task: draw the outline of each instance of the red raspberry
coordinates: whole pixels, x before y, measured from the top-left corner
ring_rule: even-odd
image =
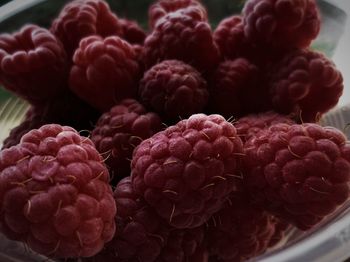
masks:
[[[198,71],[192,67],[180,61],[174,60],[167,60],[154,66],[146,72],[140,84],[139,91],[139,95],[142,102],[148,107],[161,115],[166,119],[177,120],[180,118],[186,118],[192,115],[192,114],[201,112],[206,105],[208,101],[209,96],[207,88],[207,84]]]
[[[136,21],[132,21],[127,19],[119,19],[119,22],[121,26],[122,30],[122,35],[123,39],[124,39],[131,44],[134,44],[143,45],[144,41],[146,37],[146,33],[139,25]]]
[[[339,72],[333,62],[320,53],[309,50],[297,50],[285,56],[283,60],[275,65],[271,72],[270,87],[270,91],[274,108],[277,111],[286,114],[292,113],[302,121],[309,122],[314,122],[318,120],[323,113],[325,113],[336,105],[343,91],[343,80],[341,72]]]
[[[336,208],[347,200],[349,196],[350,166],[350,144],[347,144],[346,138],[340,131],[330,127],[324,128],[315,124],[292,125],[284,124],[278,124],[263,130],[246,142],[245,147],[245,160],[244,183],[251,193],[256,202],[266,209],[303,230],[309,229],[318,223],[326,216],[332,213]]]
[[[74,55],[74,63],[70,75],[70,87],[79,97],[98,109],[103,112],[107,111],[120,100],[134,96],[137,92],[137,87],[139,76],[139,66],[137,60],[136,54],[132,46],[125,41],[118,37],[114,36],[103,39],[98,36],[92,36],[83,39]]]
[[[274,234],[275,228],[274,220],[272,218],[268,213],[250,204],[245,197],[232,195],[229,199],[224,208],[214,215],[208,224],[207,232],[208,246],[210,255],[217,258],[218,261],[233,262],[245,261],[249,259],[265,252],[269,246],[270,240]]]
[[[72,57],[76,49],[79,45],[80,40],[87,36],[98,35],[105,38],[106,37],[114,35],[122,35],[122,28],[116,15],[112,13],[108,4],[102,0],[76,0],[67,4],[61,11],[57,19],[54,20],[50,29],[62,42],[69,56]]]
[[[211,112],[220,114],[227,118],[233,117],[238,117],[250,113],[261,112],[268,108],[269,100],[266,93],[266,89],[261,81],[261,74],[258,68],[253,64],[244,58],[240,58],[235,60],[228,60],[221,63],[214,73],[211,81],[210,90],[211,93],[210,98],[210,106]]]
[[[147,112],[141,104],[132,99],[128,99],[115,106],[108,112],[102,115],[92,133],[91,138],[97,149],[106,159],[106,163],[112,173],[112,177],[116,176],[116,182],[122,178],[130,175],[130,161],[134,148],[141,143],[143,139],[147,139],[157,132],[161,130],[162,127],[160,118],[156,114]]]
[[[213,39],[210,25],[206,22],[196,20],[190,16],[174,12],[176,13],[169,13],[161,19],[159,21],[151,34],[146,38],[144,46],[144,58],[147,69],[163,60],[174,59],[183,61],[192,65],[201,71],[207,71],[215,68],[219,60],[219,51]]]
[[[168,226],[140,196],[135,193],[133,189],[130,177],[126,177],[119,182],[114,193],[115,200],[118,207],[118,213],[116,217],[117,233],[112,241],[107,244],[102,252],[90,259],[83,261],[100,262],[110,262],[114,261],[123,262],[135,261],[152,262],[172,262],[193,261],[188,259],[193,255],[198,255],[196,251],[201,252],[199,247],[203,241],[204,237],[204,227],[184,230],[177,230]]]
[[[176,12],[184,14],[190,16],[195,19],[199,21],[208,21],[208,17],[207,12],[204,6],[197,0],[159,0],[151,5],[148,12],[150,28],[154,28],[159,20],[165,16],[169,13]]]
[[[47,30],[34,25],[28,25],[23,27],[20,31],[13,34],[4,34],[0,35],[0,82],[5,88],[33,104],[39,104],[55,98],[58,94],[64,90],[64,86],[67,81],[68,72],[66,55],[61,43]]]
[[[244,27],[245,36],[252,42],[263,44],[271,48],[283,49],[305,48],[309,46],[312,40],[316,38],[320,29],[320,16],[316,5],[315,0],[248,0],[245,4],[243,11]]]
[[[288,239],[287,234],[290,229],[292,228],[290,224],[287,222],[275,217],[271,217],[272,221],[274,224],[274,233],[270,240],[269,245],[268,243],[269,248],[278,247],[276,246],[283,245]]]
[[[272,111],[267,112],[258,114],[254,114],[243,117],[238,120],[235,124],[236,130],[237,128],[237,133],[244,142],[248,140],[254,136],[258,133],[263,129],[270,127],[272,125],[280,123],[295,124],[295,122],[290,117],[283,115],[277,113]]]
[[[22,241],[35,251],[50,257],[64,258],[71,257],[89,257],[99,252],[103,247],[105,243],[112,239],[115,231],[114,217],[116,213],[116,208],[111,188],[108,184],[109,176],[100,156],[89,139],[81,136],[72,128],[58,125],[46,125],[38,129],[33,130],[23,136],[20,144],[0,152],[0,217],[1,231],[10,239]]]
[[[201,226],[214,213],[220,209],[227,196],[239,187],[237,166],[242,152],[242,141],[237,137],[235,127],[218,115],[207,116],[203,114],[192,115],[188,120],[184,120],[144,141],[135,149],[132,161],[132,178],[135,191],[144,197],[149,204],[154,207],[160,216],[167,220],[169,224],[177,228],[191,228]]]

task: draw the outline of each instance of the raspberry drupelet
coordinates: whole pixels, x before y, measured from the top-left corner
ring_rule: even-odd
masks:
[[[24,242],[34,251],[53,258],[84,257],[92,256],[99,252],[107,242],[111,240],[115,232],[115,220],[116,208],[112,190],[109,184],[109,174],[92,142],[88,138],[82,137],[72,128],[53,124],[43,126],[39,129],[34,129],[22,137],[20,144],[4,150],[0,154],[0,217],[1,231],[10,239]]]
[[[66,88],[66,84],[68,77],[68,64],[66,54],[60,41],[51,33],[46,29],[33,25],[26,25],[19,31],[12,34],[4,34],[0,35],[0,83],[9,91],[33,104],[41,104],[49,100],[55,99],[57,95],[63,92]]]
[[[143,140],[150,137],[162,129],[162,124],[160,119],[155,113],[147,112],[144,107],[135,100],[131,99],[126,99],[119,104],[113,107],[110,111],[103,114],[98,121],[91,135],[91,139],[102,156],[106,158],[105,162],[109,168],[112,179],[113,177],[112,183],[115,184],[122,178],[130,175],[130,161],[134,148],[138,146]]]
[[[50,31],[54,34],[61,40],[70,59],[71,59],[81,40],[87,36],[98,35],[105,38],[109,36],[116,35],[120,36],[123,32],[122,27],[116,15],[112,13],[109,6],[106,1],[100,0],[75,0],[70,2],[64,6],[59,15],[53,22]]]
[[[166,60],[154,66],[146,72],[140,83],[139,92],[139,96],[142,103],[151,110],[153,110],[159,114],[164,119],[171,122],[172,121],[186,118],[192,115],[192,114],[201,112],[207,104],[209,96],[209,93],[207,87],[207,83],[196,69],[178,60]]]
[[[146,33],[140,26],[136,21],[130,20],[123,18],[125,19],[119,19],[119,22],[121,26],[122,30],[122,38],[131,44],[136,45],[143,45],[145,39],[147,35]]]
[[[90,36],[82,40],[79,47],[75,53],[73,58],[74,64],[70,73],[70,87],[74,93],[89,104],[102,112],[106,112],[119,101],[130,97],[134,97],[137,93],[138,80],[140,79],[140,70],[137,56],[132,45],[131,45],[117,36],[108,37],[104,39],[98,36]]]
[[[316,124],[291,125],[287,124],[277,124],[261,131],[244,144],[245,152],[243,176],[245,185],[254,200],[262,207],[288,222],[303,230],[313,227],[325,217],[335,211],[337,207],[344,203],[349,198],[350,164],[350,146],[341,131],[331,127],[322,127]]]
[[[218,115],[210,115],[198,114],[190,117],[142,142],[135,150],[132,161],[132,180],[135,191],[139,194],[171,225],[177,228],[193,228],[203,225],[210,217],[214,213],[219,210],[230,193],[241,187],[241,181],[238,169],[242,156],[242,141],[237,135],[234,126]]]

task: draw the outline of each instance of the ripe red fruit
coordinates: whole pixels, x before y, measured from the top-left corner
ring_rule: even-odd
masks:
[[[239,58],[235,60],[228,60],[221,63],[212,76],[210,87],[210,113],[217,113],[222,115],[226,118],[237,117],[251,113],[264,112],[269,106],[269,100],[266,89],[262,80],[261,73],[258,67],[246,59],[242,58]]]
[[[312,40],[316,38],[320,29],[320,17],[315,0],[248,0],[245,4],[243,11],[243,22],[245,35],[249,41],[264,45],[268,48],[274,48],[282,50],[298,48],[305,48],[309,46]]]
[[[122,34],[122,27],[116,15],[112,13],[108,4],[102,0],[75,0],[70,2],[64,6],[59,15],[53,22],[50,31],[54,34],[61,40],[69,57],[71,58],[78,47],[81,40],[87,36],[98,35],[104,38],[109,36]]]
[[[4,34],[0,35],[0,82],[6,89],[33,104],[41,104],[49,100],[55,99],[57,95],[64,91],[66,86],[66,82],[68,77],[68,66],[66,54],[60,41],[52,34],[47,30],[34,25],[27,25],[17,32],[13,34]]]
[[[134,48],[128,43],[117,36],[113,36],[103,39],[98,36],[92,36],[83,39],[73,58],[74,64],[70,73],[70,88],[82,99],[102,112],[106,112],[119,101],[123,99],[135,96],[137,92],[137,85],[140,77],[139,66]]]
[[[216,67],[219,61],[219,52],[217,47],[213,40],[212,34],[210,26],[207,22],[199,21],[187,15],[179,13],[169,13],[160,20],[159,21],[151,34],[146,38],[144,46],[144,60],[147,68],[148,68],[164,60],[174,59],[183,61],[193,66],[201,72],[204,71],[209,71]]]
[[[350,146],[347,142],[345,137],[340,131],[330,127],[324,128],[315,124],[292,125],[284,124],[277,124],[263,130],[246,142],[244,148],[245,155],[244,182],[255,201],[266,209],[303,230],[313,227],[347,200],[349,196],[350,166]]]
[[[238,166],[242,153],[242,142],[237,135],[234,126],[218,115],[211,115],[197,114],[172,126],[144,141],[135,149],[132,162],[132,180],[135,191],[143,197],[156,211],[162,217],[171,225],[177,228],[192,228],[200,226],[208,220],[212,214],[219,210],[227,197],[230,193],[240,187],[240,181],[238,171]]]
[[[293,114],[300,122],[317,122],[322,114],[326,113],[337,104],[344,88],[342,75],[333,62],[320,53],[309,50],[297,50],[286,55],[280,62],[275,64],[271,70],[269,83],[270,89],[270,93],[274,110],[284,114]]]
[[[290,117],[285,115],[281,115],[277,113],[272,111],[262,113],[258,114],[254,114],[248,115],[237,120],[238,121],[234,124],[237,130],[237,133],[244,142],[248,140],[253,137],[262,130],[271,126],[275,124],[283,123],[290,124],[296,124]]]
[[[166,60],[154,66],[146,72],[140,83],[139,92],[139,96],[143,104],[147,107],[161,115],[165,120],[177,120],[191,116],[192,114],[201,112],[207,104],[209,96],[207,88],[207,84],[198,71],[192,67],[180,61],[174,60]]]
[[[249,203],[249,198],[239,195],[232,194],[229,198],[224,207],[212,217],[208,224],[206,236],[208,241],[209,256],[216,257],[217,261],[229,262],[234,261],[245,261],[260,254],[264,253],[267,249],[275,231],[275,220],[265,211]]]
[[[150,6],[148,13],[150,28],[155,28],[158,21],[169,13],[175,12],[187,15],[199,21],[208,21],[208,17],[207,12],[204,6],[197,0],[159,0]]]
[[[50,257],[62,258],[73,257],[87,257],[92,256],[100,251],[106,242],[111,240],[115,232],[115,226],[114,217],[116,213],[116,208],[111,189],[108,183],[109,176],[100,156],[89,139],[81,136],[72,128],[58,125],[46,125],[38,129],[33,130],[23,136],[20,144],[4,150],[0,154],[0,217],[1,231],[10,239],[21,241],[25,243],[34,251]]]
[[[122,178],[130,175],[130,160],[135,147],[139,145],[143,140],[148,138],[157,132],[161,130],[162,126],[160,118],[155,113],[147,112],[141,104],[132,99],[126,99],[114,107],[108,112],[104,113],[97,122],[96,126],[91,135],[91,139],[94,143],[97,149],[105,158],[105,162],[110,170],[114,183]]]
[[[141,28],[139,24],[135,21],[130,20],[126,19],[119,19],[119,22],[121,26],[122,30],[122,38],[124,39],[131,44],[134,44],[143,45],[145,39],[147,35],[145,31]]]

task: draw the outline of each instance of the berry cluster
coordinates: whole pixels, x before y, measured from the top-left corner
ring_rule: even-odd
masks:
[[[343,90],[342,75],[325,55],[311,49],[310,45],[320,31],[320,17],[315,0],[247,0],[241,13],[224,19],[212,32],[205,6],[199,0],[156,0],[149,8],[149,32],[132,20],[118,17],[104,0],[73,0],[63,8],[49,30],[33,25],[26,25],[16,33],[0,35],[0,82],[4,88],[31,104],[22,123],[11,131],[0,153],[0,230],[7,238],[25,243],[29,248],[50,258],[70,259],[88,262],[116,261],[125,262],[228,262],[244,261],[260,255],[285,240],[289,229],[309,230],[324,221],[350,198],[350,145],[341,131],[316,124],[320,117],[336,105]]]

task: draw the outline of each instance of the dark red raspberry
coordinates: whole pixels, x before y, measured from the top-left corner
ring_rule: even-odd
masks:
[[[67,4],[61,11],[57,19],[54,20],[50,29],[62,42],[70,58],[78,47],[81,40],[85,37],[93,35],[98,35],[105,38],[106,37],[114,35],[122,35],[122,27],[116,15],[112,13],[108,4],[102,0],[76,0]]]
[[[208,246],[210,255],[217,258],[217,261],[230,262],[236,262],[245,261],[249,259],[265,252],[269,246],[272,237],[275,231],[275,222],[268,213],[250,204],[245,197],[240,196],[236,196],[233,194],[226,203],[224,208],[214,215],[208,224],[207,231]]]
[[[2,146],[2,150],[13,146],[19,144],[22,137],[24,135],[30,131],[30,130],[39,128],[40,127],[45,124],[47,124],[43,120],[40,114],[37,114],[37,112],[34,112],[33,108],[30,108],[27,112],[23,120],[19,125],[12,129],[9,135],[3,142]]]
[[[320,29],[320,16],[316,5],[315,0],[248,0],[245,4],[243,11],[244,27],[245,36],[252,42],[259,43],[271,48],[283,49],[305,48],[309,46],[312,40],[316,38]]]
[[[208,220],[212,214],[219,210],[228,195],[240,187],[238,169],[238,165],[241,159],[242,151],[242,141],[237,135],[234,126],[218,115],[207,116],[203,114],[198,114],[190,117],[142,142],[134,151],[132,162],[132,178],[135,191],[144,197],[149,204],[154,207],[160,216],[166,219],[168,223],[177,228],[192,228],[200,226]]]
[[[136,21],[134,21],[126,19],[119,19],[119,22],[121,26],[122,30],[122,35],[123,39],[124,39],[131,44],[134,44],[143,45],[144,41],[146,37],[146,33],[140,26]]]
[[[343,80],[341,72],[337,70],[336,65],[322,54],[309,50],[297,50],[285,56],[283,60],[276,64],[271,71],[270,82],[270,90],[273,106],[276,111],[286,114],[293,113],[300,121],[311,122],[319,121],[320,116],[328,111],[336,105],[343,91]]]
[[[215,71],[211,80],[210,89],[210,108],[211,112],[220,114],[227,118],[234,117],[239,117],[251,113],[256,113],[265,111],[265,109],[269,108],[269,99],[267,95],[267,89],[262,82],[262,75],[259,68],[246,59],[242,58],[239,58],[235,60],[228,60],[221,63]]]
[[[64,258],[71,257],[87,257],[92,256],[100,251],[106,242],[111,240],[115,232],[115,220],[116,208],[111,188],[108,183],[109,179],[108,171],[104,165],[100,156],[89,139],[81,136],[72,128],[58,125],[46,125],[38,129],[33,130],[23,136],[20,144],[4,150],[0,154],[0,218],[1,230],[8,238],[26,243],[32,250],[50,257]]]
[[[96,126],[92,133],[91,138],[100,154],[106,158],[105,162],[110,169],[111,174],[114,179],[114,183],[122,178],[130,175],[130,160],[135,147],[140,144],[143,140],[148,138],[157,132],[161,130],[162,126],[160,118],[154,113],[148,113],[141,104],[132,99],[128,99],[115,106],[108,112],[104,113],[98,121]]]
[[[175,12],[184,14],[190,16],[195,19],[199,21],[208,21],[208,17],[207,12],[204,6],[197,0],[159,0],[151,5],[148,12],[150,28],[154,28],[159,20],[165,16],[169,13]]]
[[[315,124],[292,125],[284,124],[277,124],[263,130],[246,142],[245,147],[245,159],[244,182],[256,202],[279,217],[303,230],[311,228],[332,212],[349,198],[350,164],[350,147],[341,131],[331,127],[325,128]]]
[[[23,27],[20,31],[13,34],[4,34],[0,35],[0,82],[5,88],[33,104],[40,104],[50,99],[54,99],[57,95],[63,91],[67,81],[68,74],[67,59],[66,54],[60,41],[52,34],[47,30],[34,25],[28,25]]]
[[[270,127],[272,125],[280,123],[295,124],[296,122],[292,120],[289,116],[281,115],[277,113],[272,111],[262,113],[249,115],[241,118],[235,123],[236,130],[237,128],[237,133],[244,142],[248,140],[254,136],[258,133],[263,129]]]
[[[186,261],[191,262],[194,260],[188,260],[193,256],[205,256],[196,253],[202,251],[201,246],[204,239],[204,228],[184,229],[180,230],[169,227],[140,196],[135,193],[132,186],[131,177],[126,177],[119,182],[114,193],[116,204],[118,208],[118,213],[116,217],[117,232],[113,240],[107,244],[102,252],[95,256],[83,261],[98,262],[110,262],[114,261],[123,262],[137,261],[148,262],[179,262]]]
[[[201,72],[210,70],[216,67],[219,61],[219,51],[213,39],[210,26],[207,22],[199,21],[190,16],[174,12],[176,13],[170,13],[165,16],[159,21],[151,34],[146,38],[144,46],[144,60],[147,68],[148,68],[164,60],[175,59],[183,61],[192,65]]]
[[[166,119],[177,120],[191,116],[192,114],[201,112],[208,102],[209,94],[207,88],[207,84],[198,71],[192,67],[178,60],[167,60],[154,66],[146,72],[140,83],[139,92],[139,97],[145,106],[158,113]]]
[[[120,100],[136,95],[137,91],[137,86],[139,78],[139,66],[135,52],[132,46],[117,36],[113,36],[103,39],[98,36],[92,36],[83,39],[73,57],[74,65],[71,70],[70,77],[70,87],[79,97],[98,109],[102,112],[106,112]]]

